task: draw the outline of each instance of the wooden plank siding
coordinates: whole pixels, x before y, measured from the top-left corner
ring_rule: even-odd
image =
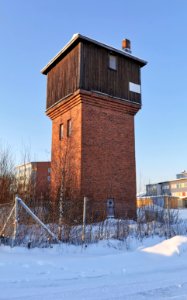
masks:
[[[47,108],[49,108],[50,107],[61,99],[74,92],[78,89],[79,89],[80,75],[80,43],[76,46],[61,60],[48,72],[47,85]]]
[[[117,97],[124,99],[141,103],[141,94],[135,93],[129,91],[129,81],[137,84],[141,84],[140,79],[140,67],[138,63],[127,57],[114,53],[112,53],[106,49],[98,46],[94,44],[88,42],[84,42],[82,48],[82,69],[83,67],[82,76],[82,84],[81,88],[90,91],[96,91],[108,94],[112,96]],[[115,55],[117,59],[117,70],[113,70],[109,68],[109,54]]]
[[[135,93],[129,91],[129,82],[140,84],[140,64],[132,59],[111,51],[107,49],[87,41],[81,41],[72,49],[48,72],[47,89],[47,109],[65,97],[79,89],[82,89],[88,91],[95,91],[110,95],[111,96],[120,98],[141,104],[141,94]],[[115,55],[117,59],[117,70],[113,70],[109,68],[109,54]]]

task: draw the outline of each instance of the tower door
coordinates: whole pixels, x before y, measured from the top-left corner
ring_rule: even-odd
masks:
[[[112,199],[108,199],[107,202],[107,218],[114,218],[114,200]]]

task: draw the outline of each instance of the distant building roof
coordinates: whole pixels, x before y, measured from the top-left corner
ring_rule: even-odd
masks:
[[[176,178],[171,180],[165,181],[154,183],[145,184],[147,185],[145,186],[154,185],[162,184],[166,183],[166,184],[171,182],[175,182],[176,180],[176,182],[185,180],[186,182],[187,178],[187,177],[179,177],[181,178]]]
[[[43,163],[47,163],[45,164],[50,163],[52,162],[50,161],[32,161],[30,162],[26,162],[22,164],[16,166],[15,168],[17,168],[30,164],[34,164]]]

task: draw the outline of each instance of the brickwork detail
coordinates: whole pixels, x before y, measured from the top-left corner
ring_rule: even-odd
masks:
[[[101,206],[105,206],[108,198],[112,198],[116,204],[116,207],[124,206],[123,215],[120,210],[116,211],[116,215],[123,216],[125,210],[130,210],[135,211],[136,207],[136,184],[135,161],[134,130],[134,116],[140,108],[140,105],[119,99],[115,99],[110,96],[79,90],[78,91],[48,110],[47,114],[52,120],[52,172],[51,176],[52,182],[52,190],[54,194],[60,182],[60,171],[64,163],[64,157],[69,157],[66,161],[71,174],[72,180],[71,185],[83,196],[87,196],[93,204],[99,202]],[[66,134],[68,118],[72,120],[72,135],[68,138]],[[64,124],[64,136],[62,140],[59,139],[59,128],[60,124]]]

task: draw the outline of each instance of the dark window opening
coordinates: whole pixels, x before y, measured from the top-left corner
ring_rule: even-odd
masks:
[[[63,124],[60,124],[59,131],[59,139],[62,140],[64,135],[64,128]]]
[[[70,137],[72,133],[72,122],[70,118],[67,122],[67,137]]]
[[[110,54],[109,57],[109,68],[113,70],[117,70],[117,57],[113,55]]]

